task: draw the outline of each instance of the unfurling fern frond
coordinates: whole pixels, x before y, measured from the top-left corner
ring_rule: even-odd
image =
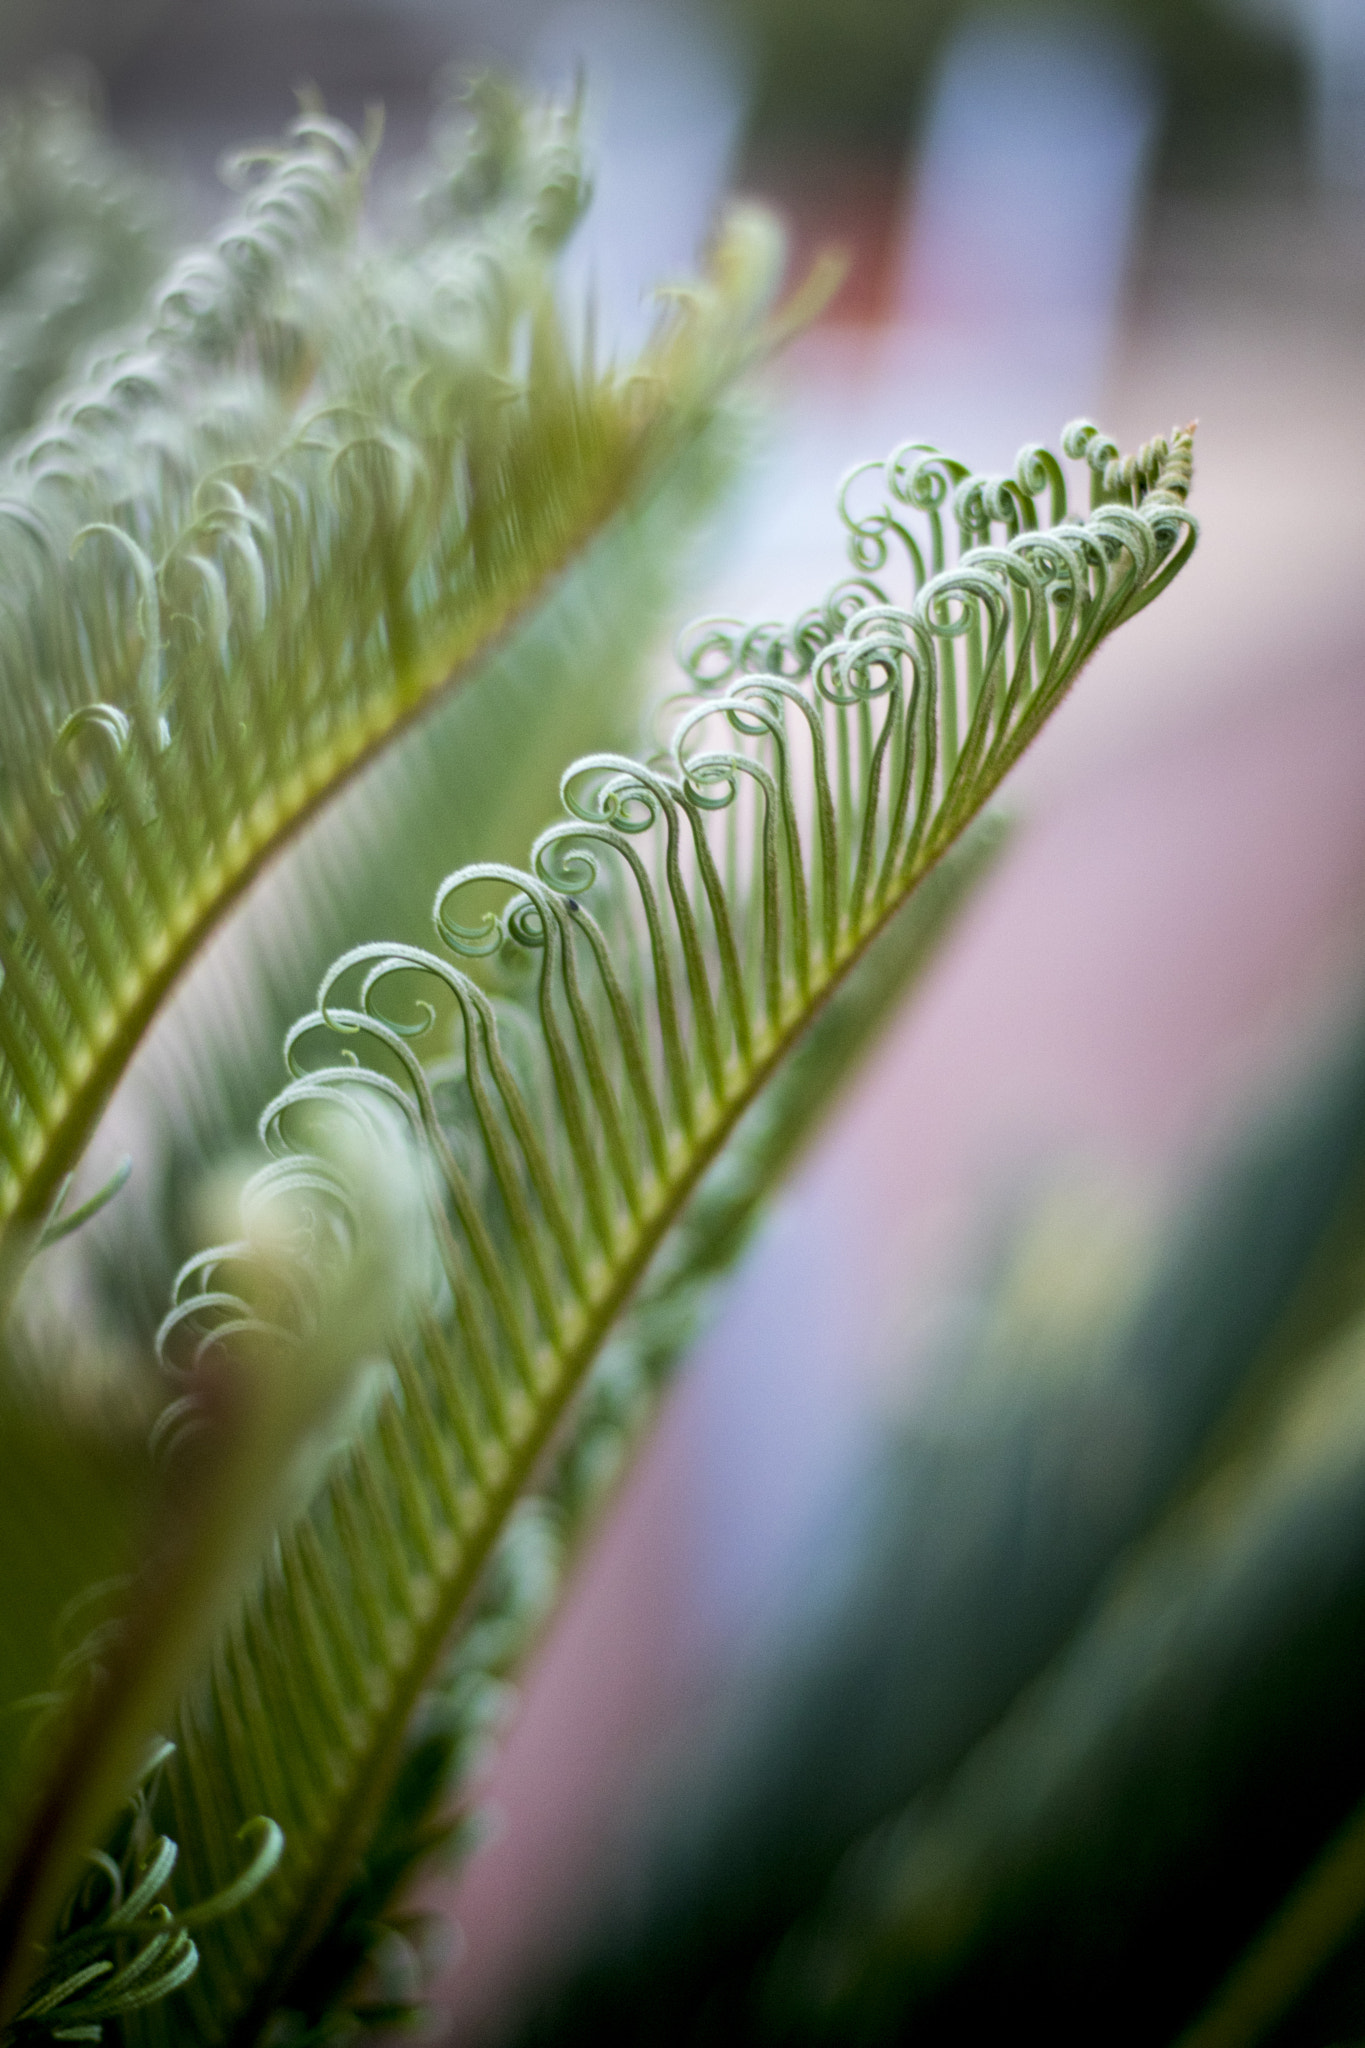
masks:
[[[442,1276],[425,1304],[395,1332],[373,1414],[338,1454],[307,1513],[283,1533],[264,1577],[184,1708],[165,1785],[190,1891],[208,1895],[230,1880],[235,1832],[249,1811],[272,1814],[289,1844],[273,1882],[203,1944],[203,1969],[185,1993],[203,2041],[252,2041],[322,1931],[375,1831],[414,1703],[548,1445],[612,1330],[711,1167],[809,1028],[990,795],[1104,637],[1149,602],[1189,558],[1190,433],[1178,432],[1126,464],[1086,426],[1064,442],[1091,469],[1092,509],[1068,519],[1062,464],[1030,448],[1011,477],[982,479],[917,443],[884,465],[885,500],[868,514],[843,503],[858,574],[789,629],[706,625],[686,657],[696,689],[658,760],[590,756],[563,778],[565,817],[537,839],[526,871],[483,862],[448,877],[435,903],[442,951],[377,943],[344,954],[286,1044],[293,1079],[262,1120],[268,1145],[281,1159],[306,1146],[320,1105],[361,1092],[405,1116],[421,1145]],[[165,1328],[168,1348],[227,1340],[239,1308],[194,1266]],[[506,996],[493,996],[459,964],[478,957],[502,973]],[[898,599],[878,578],[898,553],[912,592]],[[172,2039],[177,2024],[153,2011],[136,2038]]]
[[[0,1227],[38,1223],[165,989],[269,853],[341,782],[453,680],[463,677],[655,468],[701,425],[713,394],[751,348],[776,277],[776,237],[756,215],[737,216],[721,241],[713,284],[665,309],[651,347],[629,373],[599,370],[565,332],[546,267],[583,199],[571,112],[531,116],[502,88],[485,83],[465,157],[442,165],[406,242],[382,251],[364,239],[359,219],[370,146],[315,112],[301,117],[284,148],[244,164],[241,210],[208,248],[178,262],[156,295],[149,321],[102,354],[0,466]]]
[[[990,818],[981,820],[914,893],[876,944],[816,1017],[783,1068],[758,1098],[700,1183],[596,1361],[554,1456],[513,1512],[454,1645],[420,1698],[384,1808],[321,1939],[288,1992],[290,2009],[306,2029],[346,2011],[366,2017],[373,1955],[397,1955],[407,1966],[406,2002],[416,2017],[423,1989],[404,1914],[395,1927],[393,1910],[409,1877],[437,1857],[448,1866],[480,1838],[479,1819],[462,1800],[506,1714],[517,1674],[551,1611],[578,1545],[616,1481],[675,1368],[702,1331],[721,1281],[737,1260],[773,1187],[818,1125],[876,1032],[935,954],[938,943],[999,855],[1005,836]]]

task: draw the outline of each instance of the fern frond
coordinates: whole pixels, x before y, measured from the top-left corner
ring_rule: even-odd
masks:
[[[697,533],[734,476],[741,422],[735,407],[723,405],[704,432],[628,500],[565,575],[463,688],[443,700],[350,786],[277,865],[268,888],[242,906],[228,941],[233,964],[186,990],[167,1018],[154,1057],[156,1103],[138,1147],[136,1180],[102,1226],[83,1234],[84,1263],[96,1271],[104,1327],[124,1329],[147,1356],[177,1270],[202,1244],[191,1223],[206,1170],[253,1144],[261,1105],[277,1088],[280,1042],[337,953],[377,932],[420,943],[428,933],[434,888],[454,864],[482,855],[515,860],[554,806],[563,762],[593,747],[631,745],[656,660],[660,631],[692,566]]]
[[[581,186],[570,115],[525,116],[503,90],[486,83],[470,157],[432,187],[422,234],[395,254],[372,249],[358,228],[368,149],[338,124],[308,113],[283,149],[250,165],[241,211],[208,249],[181,260],[156,295],[148,326],[99,359],[0,467],[0,876],[0,1214],[10,1232],[41,1217],[163,992],[263,861],[335,787],[477,661],[605,522],[625,494],[699,425],[713,393],[752,346],[776,274],[773,234],[753,215],[732,222],[711,287],[665,312],[653,343],[630,374],[601,371],[579,356],[554,307],[546,263],[572,220]]]
[[[400,1109],[424,1147],[444,1282],[391,1348],[389,1387],[370,1424],[339,1457],[308,1514],[282,1535],[264,1585],[220,1644],[210,1673],[185,1706],[167,1786],[190,1883],[208,1893],[226,1881],[239,1800],[278,1819],[289,1845],[273,1885],[221,1930],[188,1994],[203,2040],[251,2041],[320,1931],[373,1830],[415,1700],[508,1517],[613,1326],[699,1182],[825,1004],[995,788],[1103,638],[1167,584],[1193,547],[1187,433],[1153,446],[1126,470],[1088,426],[1067,432],[1067,452],[1089,458],[1097,506],[1071,521],[1060,462],[1029,448],[1012,477],[985,480],[916,443],[885,464],[886,501],[865,516],[846,508],[859,574],[788,631],[708,626],[688,657],[700,689],[656,763],[593,755],[564,776],[565,818],[538,838],[527,871],[481,862],[446,879],[435,914],[446,952],[378,943],[343,954],[286,1044],[293,1080],[262,1122],[271,1149],[288,1158],[320,1103],[358,1089]],[[200,1346],[238,1312],[212,1284],[213,1264],[196,1263],[166,1329]],[[494,959],[521,1000],[497,1001],[458,964]],[[896,547],[914,590],[901,602],[875,579]]]
[[[306,2026],[350,2003],[370,1957],[385,1942],[403,1886],[435,1857],[448,1867],[480,1839],[478,1816],[465,1803],[506,1705],[509,1690],[554,1606],[571,1562],[656,1408],[659,1395],[701,1332],[720,1283],[746,1245],[762,1207],[890,1012],[934,956],[939,942],[997,859],[1004,839],[996,821],[986,817],[939,863],[811,1025],[784,1068],[745,1117],[665,1240],[632,1304],[595,1361],[548,1468],[508,1519],[455,1647],[414,1714],[390,1794],[357,1870],[286,2001]]]

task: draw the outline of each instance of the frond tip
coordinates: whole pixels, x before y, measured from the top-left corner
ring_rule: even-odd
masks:
[[[1012,475],[981,478],[920,442],[853,473],[840,498],[856,573],[793,625],[708,621],[687,638],[684,660],[693,684],[666,752],[648,763],[600,753],[563,777],[564,816],[536,840],[527,869],[477,863],[446,878],[434,910],[443,950],[379,943],[343,954],[286,1044],[291,1081],[261,1126],[277,1158],[306,1150],[319,1099],[361,1091],[397,1107],[419,1140],[442,1273],[427,1302],[390,1338],[388,1386],[272,1562],[185,1713],[172,1781],[194,1884],[210,1890],[225,1880],[224,1758],[242,1798],[281,1820],[291,1852],[192,1995],[205,2040],[249,2039],[284,1991],[364,1846],[411,1707],[559,1419],[699,1180],[832,993],[987,799],[1103,639],[1169,582],[1193,548],[1186,433],[1126,468],[1106,453],[1093,509],[1068,517],[1066,473],[1056,455],[1028,447]],[[295,1715],[308,1698],[308,1769],[284,1769],[256,1732]],[[191,1288],[175,1310],[180,1326],[211,1328],[232,1306]],[[337,1679],[321,1696],[292,1667],[294,1638]],[[508,993],[495,997],[460,964],[490,955]],[[1089,454],[1094,430],[1075,429],[1069,442]],[[253,1983],[248,1958],[274,1959]],[[863,502],[872,469],[882,492]]]

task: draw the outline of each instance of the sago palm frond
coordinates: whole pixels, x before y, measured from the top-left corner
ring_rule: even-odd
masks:
[[[775,278],[775,238],[756,216],[736,217],[718,249],[712,284],[671,302],[643,359],[628,372],[602,367],[564,331],[546,268],[585,196],[571,113],[525,114],[502,87],[484,85],[472,139],[438,168],[405,243],[381,250],[358,227],[369,147],[316,112],[301,117],[285,147],[245,165],[242,208],[209,247],[180,260],[155,296],[149,321],[103,354],[0,466],[0,968],[0,1216],[10,1230],[40,1220],[165,989],[262,862],[336,786],[490,648],[643,478],[697,428],[717,387],[751,347]]]
[[[996,819],[984,818],[939,863],[812,1022],[795,1051],[746,1115],[682,1211],[640,1288],[592,1366],[562,1444],[511,1515],[471,1612],[418,1702],[384,1806],[327,1927],[287,1992],[291,2016],[306,2028],[342,2011],[366,2012],[372,1996],[373,1954],[396,1950],[407,1966],[406,2003],[415,2005],[411,1952],[393,1912],[407,1878],[436,1857],[448,1867],[479,1834],[478,1819],[464,1803],[469,1781],[503,1717],[510,1688],[554,1605],[572,1557],[621,1474],[675,1368],[702,1332],[722,1280],[743,1251],[761,1209],[888,1015],[933,958],[940,941],[999,855],[1005,838]]]
[[[180,1844],[187,1897],[210,1897],[233,1879],[242,1822],[266,1813],[287,1838],[279,1868],[238,1914],[206,1931],[202,1969],[181,1999],[129,2022],[139,2038],[253,2041],[325,1928],[382,1812],[414,1703],[573,1398],[703,1178],[823,1009],[981,807],[1103,639],[1167,585],[1194,546],[1187,431],[1124,460],[1089,427],[1074,428],[1065,449],[1089,464],[1092,509],[1069,519],[1062,464],[1030,448],[1011,477],[983,479],[917,443],[884,464],[885,501],[866,513],[843,500],[857,574],[788,630],[709,624],[691,644],[694,696],[657,761],[592,755],[564,776],[565,817],[538,838],[526,871],[482,862],[446,878],[435,905],[443,951],[379,943],[343,954],[286,1044],[293,1080],[262,1120],[281,1172],[321,1117],[400,1115],[421,1148],[441,1275],[426,1303],[396,1331],[369,1418],[336,1457],[308,1512],[283,1533],[265,1575],[184,1706],[166,1776],[166,1828]],[[252,1309],[227,1283],[230,1253],[208,1253],[187,1268],[164,1334],[169,1359],[231,1342]],[[507,994],[497,999],[460,962],[495,964]],[[912,593],[899,599],[878,579],[894,558]]]
[[[633,744],[657,658],[660,629],[693,567],[697,534],[734,475],[740,419],[734,407],[723,407],[702,433],[635,492],[517,628],[483,661],[468,687],[449,694],[350,785],[273,869],[269,887],[244,902],[225,941],[229,959],[184,987],[131,1080],[146,1117],[131,1185],[77,1241],[98,1281],[106,1331],[128,1330],[149,1349],[178,1266],[203,1243],[191,1222],[206,1173],[254,1142],[260,1107],[277,1086],[280,1041],[337,953],[377,932],[419,944],[427,934],[433,890],[452,865],[478,856],[515,860],[554,806],[563,762],[592,748]]]

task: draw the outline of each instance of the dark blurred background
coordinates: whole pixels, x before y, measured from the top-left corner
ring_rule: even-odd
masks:
[[[840,571],[832,486],[851,462],[920,435],[993,469],[1086,412],[1128,445],[1198,415],[1200,554],[1175,591],[1109,649],[1018,777],[1018,844],[779,1209],[553,1631],[492,1787],[506,1825],[472,1867],[458,1901],[468,1952],[450,1993],[467,2029],[586,1911],[593,1860],[624,1828],[665,1742],[790,1595],[809,1533],[886,1408],[914,1402],[925,1329],[999,1187],[1041,1159],[1080,1158],[1140,1201],[1160,1201],[1256,1095],[1294,1066],[1360,968],[1365,874],[1365,580],[1360,569],[1359,468],[1365,449],[1365,7],[1356,0],[1112,0],[1071,8],[1030,0],[568,0],[9,0],[0,17],[5,79],[76,65],[97,79],[115,136],[170,179],[187,228],[212,215],[221,152],[280,130],[306,84],[349,121],[382,102],[387,126],[377,199],[416,147],[444,68],[499,63],[541,82],[586,76],[599,191],[565,288],[593,291],[621,348],[639,336],[651,284],[687,272],[727,191],[764,197],[788,219],[795,275],[830,242],[847,252],[846,279],[821,318],[768,376],[757,452],[699,603],[752,616],[800,610]]]
[[[1154,175],[1161,190],[1242,189],[1301,195],[1318,173],[1344,183],[1360,175],[1359,140],[1352,130],[1361,92],[1358,11],[1343,0],[1109,0],[1070,10],[1030,0],[999,0],[983,8],[954,0],[683,0],[669,7],[610,0],[590,6],[515,0],[229,0],[9,0],[0,34],[9,78],[77,52],[99,70],[120,131],[183,150],[186,162],[200,163],[251,127],[275,128],[286,116],[297,84],[311,80],[348,119],[379,98],[399,124],[423,112],[433,71],[447,62],[525,64],[553,40],[627,44],[629,58],[684,41],[743,73],[738,162],[743,183],[773,179],[829,189],[815,169],[825,159],[838,183],[861,161],[871,177],[895,173],[931,99],[934,67],[967,18],[1078,24],[1127,39],[1154,68],[1162,103]]]

